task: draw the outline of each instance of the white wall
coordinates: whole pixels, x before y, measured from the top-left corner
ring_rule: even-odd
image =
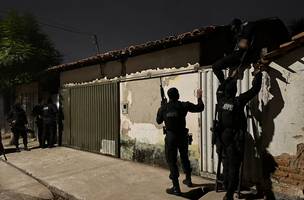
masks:
[[[121,136],[122,140],[136,140],[137,143],[148,144],[159,146],[163,152],[164,144],[164,136],[162,130],[162,125],[158,125],[156,122],[156,117],[157,111],[160,106],[161,97],[160,94],[160,79],[158,78],[151,79],[132,81],[120,83],[120,88],[121,106],[126,103],[128,104],[128,114],[123,114],[121,108]],[[197,100],[195,96],[195,91],[199,86],[199,81],[197,72],[192,74],[178,75],[177,76],[163,77],[162,81],[165,92],[165,94],[170,87],[177,87],[180,93],[180,101],[189,101],[197,104]],[[199,139],[200,135],[199,118],[200,114],[189,113],[187,116],[187,126],[193,135],[193,144],[189,147],[191,151],[191,158],[197,161],[194,165],[198,165],[200,157]],[[122,149],[122,158],[130,159],[130,153],[133,153]],[[196,166],[197,170],[200,166]]]
[[[265,131],[272,132],[274,133],[270,145],[270,150],[272,154],[276,156],[285,153],[292,155],[296,155],[297,149],[297,145],[304,142],[304,47],[302,47],[285,55],[285,56],[271,63],[270,66],[273,70],[270,71],[271,83],[271,92],[274,97],[269,103],[269,107],[265,107],[264,117],[263,121],[265,124]]]

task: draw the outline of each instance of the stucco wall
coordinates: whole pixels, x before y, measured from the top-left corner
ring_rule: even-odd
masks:
[[[274,156],[278,164],[278,169],[274,175],[274,177],[278,182],[293,185],[288,193],[299,197],[304,198],[304,133],[304,91],[303,87],[304,79],[304,46],[296,50],[292,51],[271,64],[272,69],[270,73],[272,79],[271,84],[273,98],[269,103],[269,107],[266,106],[265,111],[265,117],[262,122],[266,125],[262,130],[268,133],[265,142],[271,141],[269,149]]]
[[[187,66],[187,63],[193,64],[199,62],[200,56],[200,43],[191,43],[193,44],[181,45],[183,46],[174,47],[158,51],[137,56],[128,58],[126,65],[126,74],[148,69],[153,69],[167,67],[180,67]]]
[[[163,68],[176,67],[182,67],[187,66],[188,63],[194,64],[199,62],[200,56],[200,43],[193,43],[191,44],[183,45],[162,50],[137,56],[129,57],[123,64],[120,60],[103,63],[101,65],[101,71],[99,65],[88,66],[72,70],[64,71],[60,73],[60,85],[71,83],[79,83],[91,81],[96,79],[100,79],[103,75],[104,76],[110,79],[116,77],[125,76],[123,75],[138,72],[149,69]]]
[[[160,104],[160,92],[159,88],[160,80],[158,77],[153,79],[149,79],[137,81],[126,82],[120,83],[121,107],[123,107],[123,104],[128,104],[128,113],[124,114],[121,108],[121,157],[125,159],[148,163],[161,166],[166,166],[164,151],[164,137],[161,126],[156,123],[156,114]],[[187,101],[196,102],[196,97],[194,96],[194,92],[198,87],[198,74],[191,74],[167,77],[162,78],[165,93],[170,87],[175,87],[179,89],[182,102],[183,101]],[[199,173],[199,161],[200,157],[199,148],[199,135],[200,130],[198,122],[199,114],[193,114],[189,113],[187,117],[187,126],[193,135],[193,143],[190,147],[190,158],[194,172]]]
[[[304,142],[304,91],[303,87],[304,79],[304,47],[303,47],[293,51],[270,64],[271,69],[269,73],[271,80],[270,84],[271,84],[270,92],[274,97],[269,101],[267,105],[263,106],[262,113],[263,118],[261,119],[262,127],[262,132],[268,133],[266,138],[265,136],[265,142],[263,145],[267,146],[270,141],[270,151],[276,156],[285,153],[296,155],[297,151],[297,145]]]
[[[79,83],[87,81],[89,81],[97,79],[101,77],[100,66],[98,65],[94,65],[92,66],[82,67],[82,68],[66,71],[61,72],[60,75],[60,85],[63,85],[69,83]]]
[[[112,78],[121,76],[122,70],[122,63],[119,61],[111,61],[113,62],[109,62],[102,64],[102,74],[108,78]]]
[[[246,143],[244,176],[247,182],[257,182],[270,183],[266,177],[265,179],[265,174],[271,174],[275,172],[272,177],[279,183],[290,184],[298,187],[288,187],[293,188],[293,192],[289,194],[303,197],[304,181],[304,170],[303,166],[304,156],[304,102],[304,92],[303,88],[304,76],[304,47],[294,50],[269,64],[268,73],[264,73],[262,85],[262,89],[257,97],[251,103],[251,112],[254,118],[255,127],[251,129],[251,136],[247,138]],[[250,119],[249,124],[252,128],[252,122]]]

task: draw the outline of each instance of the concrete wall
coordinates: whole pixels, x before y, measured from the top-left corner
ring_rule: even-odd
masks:
[[[267,183],[267,179],[264,179],[262,173],[270,173],[271,169],[275,169],[275,162],[279,165],[273,176],[278,182],[293,185],[292,195],[303,197],[304,181],[304,118],[304,92],[303,88],[304,76],[304,46],[289,53],[274,61],[269,65],[268,74],[264,74],[262,88],[258,97],[251,102],[251,109],[255,122],[255,127],[251,128],[252,132],[252,136],[247,139],[246,144],[245,176],[249,182],[264,181]],[[250,119],[249,124],[253,123]]]
[[[199,63],[200,55],[200,43],[191,43],[193,44],[181,45],[183,46],[174,47],[158,51],[137,56],[128,58],[126,65],[126,72],[127,74],[148,69],[152,69],[168,67],[182,67],[187,66],[187,63],[194,64]]]
[[[121,109],[121,158],[166,167],[164,148],[164,137],[161,126],[156,123],[156,114],[160,104],[160,92],[159,87],[160,81],[159,77],[158,78],[150,79],[126,82],[120,83],[121,108],[122,108],[124,104],[128,104],[128,113],[124,114],[122,109]],[[165,92],[171,87],[176,87],[179,89],[182,101],[187,101],[196,102],[196,97],[194,96],[194,92],[199,86],[197,73],[192,74],[182,75],[162,78]],[[193,114],[189,113],[187,117],[187,126],[193,135],[193,143],[190,147],[190,158],[194,173],[198,174],[200,167],[199,165],[200,161],[199,135],[200,131],[198,121],[199,114]]]
[[[93,80],[97,79],[101,77],[100,66],[98,65],[92,65],[94,66],[89,66],[76,69],[62,72],[60,74],[60,85],[66,84],[69,83],[79,83]]]
[[[273,97],[269,101],[262,109],[262,116],[259,120],[262,125],[262,133],[265,133],[264,141],[263,145],[270,148],[273,155],[277,156],[283,153],[287,153],[295,156],[297,152],[297,145],[304,142],[304,91],[303,87],[304,79],[304,47],[303,47],[289,53],[270,64],[271,69],[269,73],[270,77],[270,92]]]
[[[129,58],[124,62],[119,61],[121,60],[108,62],[101,65],[102,71],[100,71],[100,65],[89,66],[76,69],[72,70],[64,71],[60,73],[60,84],[61,86],[68,83],[79,83],[91,81],[96,79],[100,79],[102,75],[110,79],[116,77],[125,76],[123,75],[138,72],[143,70],[161,68],[178,67],[182,67],[187,66],[188,63],[194,64],[199,62],[200,56],[200,44],[198,43],[189,44],[170,48]]]
[[[122,66],[123,65],[122,62],[118,61],[113,61],[109,62],[102,64],[102,74],[108,78],[112,78],[121,76],[123,71]]]

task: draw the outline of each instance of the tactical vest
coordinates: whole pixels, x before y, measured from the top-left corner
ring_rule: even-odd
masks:
[[[55,105],[51,104],[46,104],[43,108],[43,117],[44,123],[56,123],[56,110]]]
[[[170,102],[165,105],[164,114],[164,119],[167,131],[182,132],[184,131],[186,127],[186,123],[185,119],[187,112],[183,106],[182,102],[178,101],[174,102]]]
[[[14,125],[12,126],[17,127],[22,127],[27,123],[26,120],[26,115],[24,111],[20,109],[21,110],[17,109],[14,109],[13,111],[13,115],[11,121],[15,121]]]

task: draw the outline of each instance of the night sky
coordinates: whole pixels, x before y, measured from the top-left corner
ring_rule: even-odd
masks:
[[[68,29],[75,29],[81,32],[96,33],[99,38],[101,48],[101,52],[123,48],[132,45],[162,38],[167,36],[189,31],[199,27],[211,25],[220,25],[229,23],[233,17],[238,17],[244,19],[252,20],[265,17],[277,16],[284,20],[285,23],[289,23],[292,19],[304,17],[304,0],[194,0],[153,0],[149,1],[141,0],[110,0],[106,1],[100,0],[87,0],[83,1],[71,0],[53,0],[49,1],[43,0],[0,0],[0,12],[2,13],[10,9],[28,12],[34,14],[39,21],[53,25],[64,27]],[[64,62],[67,62],[87,57],[95,54],[96,50],[90,35],[67,32],[45,26],[43,26],[43,30],[50,36],[58,50],[64,55]]]

